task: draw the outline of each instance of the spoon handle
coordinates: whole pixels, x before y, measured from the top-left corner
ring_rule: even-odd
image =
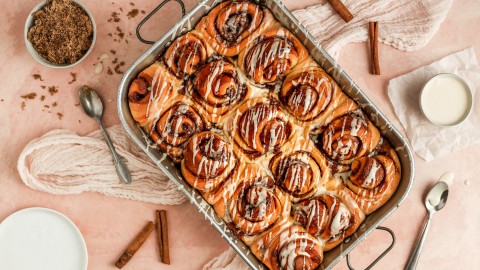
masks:
[[[418,240],[417,241],[415,248],[413,251],[406,267],[406,270],[415,270],[417,265],[421,250],[425,241],[426,235],[428,231],[430,224],[431,214],[429,213],[426,219],[423,227],[422,232]]]
[[[101,121],[99,120],[98,119],[98,123],[109,148],[113,157],[116,170],[118,176],[119,176],[120,180],[126,184],[130,184],[132,180],[131,179],[129,171],[125,164],[123,162],[118,154],[115,149],[112,142]]]

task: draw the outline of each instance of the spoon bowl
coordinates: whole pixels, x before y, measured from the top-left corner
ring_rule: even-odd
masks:
[[[433,213],[438,211],[442,209],[445,205],[448,197],[448,185],[444,182],[440,180],[440,181],[435,184],[431,189],[425,199],[425,205],[428,211]]]
[[[79,91],[79,95],[80,101],[84,110],[86,114],[98,121],[99,120],[100,120],[103,114],[103,104],[100,98],[96,92],[95,90],[94,90],[90,87],[86,85],[80,87]]]
[[[406,267],[407,270],[415,270],[418,262],[419,256],[425,240],[429,227],[431,218],[434,213],[440,210],[445,206],[448,196],[448,192],[449,188],[447,183],[452,183],[454,177],[454,173],[448,172],[441,176],[437,183],[430,189],[425,199],[425,206],[428,212],[428,214],[422,230],[422,232],[418,240],[410,258]]]

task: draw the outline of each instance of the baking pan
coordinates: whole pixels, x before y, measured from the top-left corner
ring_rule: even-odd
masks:
[[[402,178],[396,191],[389,201],[376,211],[367,217],[358,230],[341,244],[332,250],[324,253],[324,259],[319,269],[331,269],[336,264],[383,222],[390,214],[394,212],[405,199],[411,188],[414,176],[414,160],[410,149],[406,140],[365,95],[360,89],[307,31],[286,8],[280,0],[258,0],[257,3],[267,7],[281,24],[292,32],[304,45],[313,57],[329,75],[333,77],[348,96],[355,100],[397,152],[402,166]],[[156,42],[127,69],[119,85],[117,103],[120,120],[126,130],[131,137],[178,187],[189,200],[220,234],[238,253],[252,269],[263,269],[267,268],[250,252],[249,247],[231,233],[226,224],[215,212],[212,206],[207,203],[198,192],[187,184],[184,180],[177,165],[165,154],[158,150],[147,134],[136,123],[131,116],[127,99],[130,84],[142,70],[154,62],[158,54],[179,36],[194,28],[198,21],[219,3],[225,0],[203,0],[187,14],[160,39]],[[393,232],[385,228],[380,228],[392,233],[393,245],[395,238]],[[184,12],[184,6],[181,0],[174,0],[179,3]],[[159,7],[169,1],[165,0]],[[160,9],[156,8],[152,14]],[[151,14],[144,19],[151,18]]]

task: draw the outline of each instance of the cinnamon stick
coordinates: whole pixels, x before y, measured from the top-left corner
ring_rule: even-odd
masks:
[[[156,213],[156,217],[157,235],[161,262],[165,264],[170,264],[169,251],[168,234],[168,230],[166,212],[165,210],[157,210]]]
[[[379,55],[378,48],[378,22],[369,22],[369,37],[370,45],[371,67],[371,71],[373,75],[380,75]]]
[[[129,245],[125,251],[117,261],[116,260],[115,266],[120,269],[126,265],[138,250],[143,244],[154,229],[154,225],[152,221],[149,221]]]
[[[328,0],[328,1],[332,7],[343,20],[348,23],[352,18],[353,20],[353,16],[346,6],[339,0]]]

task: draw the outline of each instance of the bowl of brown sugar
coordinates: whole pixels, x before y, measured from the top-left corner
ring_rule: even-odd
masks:
[[[84,60],[93,49],[96,39],[96,26],[92,15],[80,1],[76,0],[48,0],[40,3],[31,11],[26,21],[24,35],[26,45],[28,50],[37,61],[46,66],[54,68],[66,68],[74,66]]]

